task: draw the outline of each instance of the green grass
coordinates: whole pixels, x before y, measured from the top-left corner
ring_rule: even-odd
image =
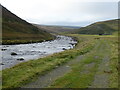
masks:
[[[76,58],[76,56],[83,55],[84,55],[84,57],[79,63],[71,65],[72,69],[72,71],[66,74],[62,77],[57,79],[52,85],[51,87],[54,88],[87,88],[92,82],[97,71],[98,67],[101,62],[103,58],[106,54],[109,54],[111,59],[109,65],[111,65],[112,71],[116,73],[112,73],[109,78],[110,78],[110,86],[113,87],[117,87],[118,82],[117,84],[116,80],[118,79],[116,67],[117,65],[117,58],[113,58],[117,56],[117,46],[116,48],[116,46],[118,42],[116,41],[116,37],[110,36],[104,36],[88,35],[84,35],[72,34],[69,36],[76,37],[78,41],[78,42],[77,46],[73,49],[64,51],[65,52],[56,53],[52,55],[48,56],[44,58],[39,59],[21,63],[11,68],[3,70],[2,72],[3,84],[3,88],[13,88],[20,87],[26,84],[35,80],[37,80],[37,77],[41,76],[50,71],[58,66],[62,65],[67,62]],[[96,58],[95,60],[95,56],[99,56]],[[109,45],[111,47],[106,47]],[[116,52],[116,53],[114,53],[114,49]],[[91,63],[92,64],[94,65],[91,66]],[[112,57],[113,52],[114,54]],[[95,39],[98,38],[100,39]],[[89,66],[90,64],[90,67],[87,66]],[[114,59],[116,60],[113,60]]]
[[[117,31],[118,31],[118,20],[120,19],[114,19],[116,20],[111,20],[99,22],[94,23],[85,27],[83,27],[78,30],[72,33],[86,34],[97,35],[102,34],[106,34],[111,35]]]
[[[90,38],[83,39],[76,35],[77,36],[79,40],[79,44],[77,44],[77,46],[73,49],[64,51],[64,52],[54,54],[41,59],[28,61],[28,62],[21,63],[11,68],[3,70],[2,73],[3,77],[2,75],[3,81],[3,88],[12,88],[19,87],[27,83],[37,79],[38,76],[42,75],[55,68],[55,66],[57,66],[61,65],[66,62],[73,59],[74,58],[79,55],[82,55],[90,51],[93,47],[94,43],[93,44],[93,39],[88,39]],[[79,49],[77,48],[82,47]]]
[[[118,77],[119,63],[120,61],[117,60],[119,60],[118,57],[118,40],[116,40],[114,39],[111,44],[112,49],[111,52],[111,56],[109,64],[110,64],[110,68],[112,72],[109,78],[110,84],[109,86],[112,88],[115,88],[119,86],[118,84],[119,78]]]
[[[85,55],[83,59],[78,63],[76,64],[74,64],[70,67],[72,67],[72,71],[66,74],[62,77],[61,77],[56,80],[55,81],[51,86],[48,87],[51,88],[89,88],[92,83],[94,79],[94,77],[98,71],[97,72],[100,63],[101,63],[103,58],[105,57],[103,56],[110,55],[111,61],[110,59],[109,65],[110,69],[113,73],[112,72],[109,76],[109,83],[110,81],[109,86],[111,88],[118,88],[118,70],[115,68],[118,68],[118,60],[117,56],[118,50],[117,52],[118,47],[117,49],[117,44],[115,43],[117,40],[117,38],[113,38],[103,37],[101,39],[96,42],[96,45],[94,49],[92,49],[92,51],[86,54]],[[111,47],[111,48],[107,46],[110,45]],[[90,66],[90,64],[92,65],[93,63],[93,66]],[[97,58],[94,57],[97,56]],[[112,47],[111,45],[112,43]],[[112,54],[111,52],[112,50]]]
[[[37,40],[33,39],[35,40],[31,39],[32,40],[2,40],[2,44],[4,45],[8,45],[19,44],[23,44],[34,43],[38,43],[39,41],[39,43],[44,41],[53,40],[53,38],[50,38],[47,40],[48,39],[44,40],[45,39]]]

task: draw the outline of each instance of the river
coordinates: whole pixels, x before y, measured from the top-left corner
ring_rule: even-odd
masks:
[[[1,68],[0,69],[1,70],[7,68],[9,68],[19,63],[24,62],[30,60],[41,58],[45,56],[50,55],[54,53],[56,53],[66,50],[74,48],[74,47],[77,42],[70,37],[58,35],[55,40],[42,42],[40,43],[25,44],[13,45],[1,45],[0,48],[1,48],[0,52],[2,55],[1,57],[2,59],[0,63],[0,67],[3,67]]]

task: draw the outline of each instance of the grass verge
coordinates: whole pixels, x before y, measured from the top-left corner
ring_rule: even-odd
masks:
[[[110,84],[108,85],[112,88],[115,88],[119,86],[118,83],[119,85],[118,81],[119,81],[118,75],[119,77],[118,73],[119,69],[119,65],[120,61],[117,60],[119,60],[118,57],[118,52],[119,54],[118,49],[118,40],[116,39],[114,39],[111,44],[110,44],[112,48],[111,52],[111,56],[109,64],[110,66],[111,74],[109,78],[109,80]]]

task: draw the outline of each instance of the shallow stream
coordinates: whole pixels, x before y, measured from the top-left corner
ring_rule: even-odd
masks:
[[[0,66],[3,68],[0,68],[0,70],[11,67],[19,63],[24,62],[29,60],[41,58],[48,55],[59,52],[66,50],[71,49],[74,47],[77,42],[70,37],[58,35],[55,40],[43,42],[41,43],[23,44],[15,45],[1,45],[0,48],[1,48],[0,53],[2,54],[1,58],[2,56],[2,59],[0,63]]]

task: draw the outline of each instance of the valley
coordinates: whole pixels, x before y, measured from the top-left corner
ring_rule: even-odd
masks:
[[[5,89],[23,89],[30,88],[28,89],[41,88],[97,88],[115,88],[115,89],[119,88],[118,78],[119,64],[119,56],[118,58],[119,50],[119,38],[118,23],[120,19],[114,19],[100,22],[96,22],[85,27],[78,26],[52,25],[46,25],[30,23],[26,21],[14,14],[5,7],[1,5],[2,9],[2,23],[2,34],[1,41],[2,45],[0,45],[1,49],[0,54],[1,52],[0,71],[1,76],[0,79],[2,80],[2,84],[0,88]]]

